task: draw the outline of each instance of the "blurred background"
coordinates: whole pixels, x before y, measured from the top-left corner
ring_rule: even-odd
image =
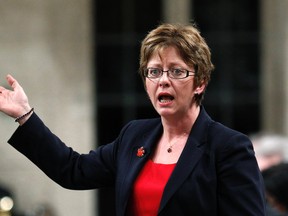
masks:
[[[140,43],[148,32],[162,22],[177,22],[186,23],[193,22],[197,24],[211,49],[213,62],[216,67],[206,93],[204,104],[208,112],[216,120],[248,135],[258,133],[273,133],[287,136],[288,132],[288,51],[288,0],[147,0],[143,1],[125,0],[48,0],[10,0],[0,2],[0,85],[6,86],[5,75],[9,73],[15,76],[24,88],[37,114],[42,118],[49,128],[65,142],[76,150],[83,153],[114,140],[125,123],[133,119],[155,117],[156,113],[148,100],[140,78],[137,73]],[[35,216],[39,215],[62,216],[77,216],[114,215],[114,189],[103,189],[95,191],[69,191],[55,184],[23,156],[8,145],[7,141],[18,125],[11,119],[0,113],[0,186],[8,191],[14,202],[13,215]]]

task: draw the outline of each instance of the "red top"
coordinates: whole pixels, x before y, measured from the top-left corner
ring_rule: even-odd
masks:
[[[129,215],[146,216],[157,215],[164,188],[176,164],[161,164],[155,163],[150,159],[149,159],[139,174],[134,183],[130,200],[128,208]]]

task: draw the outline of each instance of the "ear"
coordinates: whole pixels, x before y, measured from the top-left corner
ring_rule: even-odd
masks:
[[[204,91],[206,87],[206,85],[203,81],[199,86],[195,88],[194,93],[200,95],[198,94],[202,94]]]

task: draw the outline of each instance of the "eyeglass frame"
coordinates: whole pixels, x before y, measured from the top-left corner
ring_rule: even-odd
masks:
[[[143,76],[150,79],[159,79],[163,76],[164,72],[166,72],[168,77],[172,79],[184,79],[188,77],[189,76],[194,76],[196,73],[197,67],[195,67],[195,71],[190,71],[186,69],[178,68],[172,68],[165,71],[162,69],[155,67],[156,68],[152,67],[150,67],[146,68],[143,72]],[[180,70],[186,72],[186,75],[184,77],[178,78],[174,77],[170,75],[170,72],[174,70]],[[160,71],[161,73],[160,72],[159,76],[155,77],[149,77],[148,74],[149,69],[155,69]],[[193,74],[190,74],[191,73]]]

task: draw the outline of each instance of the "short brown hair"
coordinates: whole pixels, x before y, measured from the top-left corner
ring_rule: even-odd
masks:
[[[162,24],[147,34],[142,42],[140,52],[140,64],[139,71],[145,86],[145,80],[144,71],[147,67],[148,62],[154,52],[158,51],[163,48],[173,46],[178,50],[181,56],[185,63],[189,66],[194,66],[196,74],[194,84],[198,86],[203,83],[207,86],[210,80],[211,73],[214,68],[214,66],[211,61],[211,53],[209,48],[204,39],[200,34],[200,32],[194,24],[189,25],[175,24]],[[200,105],[204,97],[204,90],[203,93],[199,95],[195,96],[196,103]]]

